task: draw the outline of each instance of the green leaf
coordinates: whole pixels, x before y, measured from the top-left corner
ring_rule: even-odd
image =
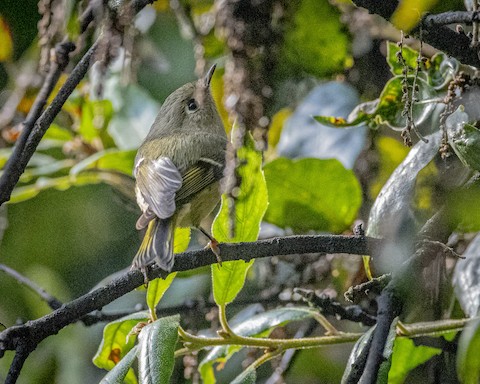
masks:
[[[476,171],[480,171],[480,130],[471,124],[465,123],[461,128],[449,135],[449,142],[457,155],[464,165]]]
[[[353,171],[345,169],[341,163],[335,159],[324,160],[311,158],[296,160],[278,158],[265,166],[264,170],[268,188],[270,205],[265,216],[265,220],[283,228],[291,228],[296,232],[305,232],[311,230],[335,232],[342,232],[350,226],[355,218],[362,201],[362,191]]]
[[[231,303],[235,298],[243,287],[246,277],[247,272],[253,264],[253,260],[246,262],[241,260],[237,261],[223,262],[222,266],[212,265],[212,279],[214,298],[217,305],[225,305]]]
[[[54,178],[42,177],[38,178],[34,184],[15,188],[9,203],[18,203],[32,198],[36,196],[41,192],[52,188],[63,191],[75,186],[74,187],[92,184],[106,183],[116,188],[126,196],[134,199],[133,187],[129,183],[132,179],[115,173],[105,172],[90,172],[77,175],[62,176]]]
[[[397,58],[397,54],[400,50],[400,47],[396,43],[392,42],[387,42],[387,62],[393,75],[402,75],[404,67],[404,65],[399,62]],[[411,48],[404,44],[402,48],[402,55],[406,65],[407,65],[408,71],[414,71],[417,66],[418,51]]]
[[[261,313],[254,316],[249,319],[244,321],[237,325],[232,327],[233,331],[237,334],[242,336],[257,337],[267,337],[274,328],[281,326],[293,321],[298,321],[315,316],[317,312],[307,307],[285,307]],[[225,364],[232,355],[242,348],[239,346],[219,346],[212,349],[208,355],[203,359],[199,366],[199,370],[203,381],[206,383],[214,383],[215,379],[213,365],[216,363]]]
[[[113,147],[114,143],[107,131],[108,125],[113,115],[113,106],[110,100],[86,100],[82,105],[82,109],[79,132],[83,139],[88,143],[92,143],[95,139],[100,138],[105,148],[106,147]]]
[[[42,140],[51,140],[58,141],[61,143],[72,140],[74,137],[73,133],[67,129],[60,126],[54,123],[50,125],[50,126],[43,137]]]
[[[452,226],[458,226],[462,232],[475,232],[480,230],[480,210],[471,208],[480,206],[480,185],[476,184],[465,190],[465,189],[452,191],[448,194],[446,206],[448,218]]]
[[[283,65],[283,70],[296,76],[300,73],[306,72],[321,78],[338,72],[351,65],[352,60],[349,54],[349,37],[346,29],[340,21],[341,13],[327,1],[307,0],[301,0],[292,20],[284,33],[284,45],[282,49],[280,61]],[[318,33],[321,29],[322,33]]]
[[[138,365],[140,382],[147,384],[168,384],[174,368],[174,356],[175,348],[178,338],[178,332],[180,317],[179,315],[161,318],[146,326],[142,330],[139,336],[139,357],[138,355],[139,367]]]
[[[230,384],[255,384],[257,381],[256,369],[250,366],[233,380]]]
[[[415,346],[413,340],[405,337],[397,337],[394,344],[391,367],[388,376],[388,384],[404,383],[409,372],[418,366],[427,361],[434,356],[438,355],[443,351],[440,349],[424,346]]]
[[[463,384],[477,384],[480,379],[480,355],[478,352],[480,349],[480,319],[475,319],[466,326],[461,334],[458,345],[457,355],[456,359],[458,376]]]
[[[247,145],[238,151],[238,157],[241,165],[237,168],[241,183],[239,191],[235,204],[235,221],[234,225],[235,231],[233,239],[229,234],[230,230],[229,203],[226,197],[222,195],[222,205],[212,226],[212,235],[220,242],[230,242],[253,241],[257,240],[260,229],[260,225],[268,204],[268,198],[266,184],[263,172],[261,168],[262,160],[261,153],[255,152],[253,139],[249,136]],[[243,287],[247,271],[253,265],[253,260],[247,263],[241,260],[222,263],[222,266],[211,265],[214,301],[221,306],[232,302]]]
[[[135,334],[129,335],[130,331],[140,322],[144,322],[148,320],[148,316],[146,312],[138,312],[109,323],[104,328],[102,341],[93,359],[93,363],[98,367],[103,369],[110,370],[124,358],[129,351],[133,348],[136,338]],[[127,375],[127,381],[130,383],[136,383],[136,379],[132,370]]]
[[[94,169],[116,171],[132,177],[132,172],[134,164],[134,160],[136,155],[136,150],[127,150],[109,149],[107,150],[101,151],[94,154],[81,161],[71,169],[71,174],[76,175],[83,171]]]
[[[152,319],[155,320],[157,319],[156,314],[156,307],[159,302],[165,293],[172,283],[177,273],[173,272],[168,275],[165,279],[159,278],[153,280],[148,283],[147,293],[146,300],[150,313]]]
[[[326,116],[313,116],[316,120],[323,124],[336,128],[355,126],[360,124],[366,122],[370,128],[377,128],[385,125],[395,130],[402,130],[406,125],[406,118],[403,114],[404,103],[402,89],[402,77],[396,76],[388,81],[378,99],[358,105],[350,114],[348,119]],[[423,79],[418,78],[416,82],[419,89],[416,95],[422,102],[416,102],[413,107],[413,118],[414,122],[417,126],[422,124],[430,118],[431,114],[439,104],[436,90]],[[413,76],[408,76],[408,84],[413,87]]]
[[[138,346],[134,346],[120,361],[113,369],[108,372],[100,382],[100,384],[124,384],[126,381],[133,384],[138,382],[137,381],[131,369],[133,362],[137,356],[138,350]],[[130,373],[128,379],[125,377]]]

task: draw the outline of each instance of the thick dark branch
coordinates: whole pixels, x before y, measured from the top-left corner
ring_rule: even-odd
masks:
[[[120,297],[140,286],[145,282],[142,272],[136,270],[128,272],[112,281],[105,286],[96,289],[68,303],[51,313],[43,317],[25,324],[9,328],[0,333],[0,358],[6,350],[15,350],[26,343],[32,351],[44,338],[57,333],[66,326],[79,320],[87,314],[100,309]],[[311,253],[346,253],[362,255],[372,254],[375,250],[380,248],[381,240],[356,236],[320,236],[296,236],[281,238],[277,238],[250,243],[220,244],[220,252],[224,261],[239,260],[248,261],[252,259],[280,255]],[[211,251],[203,250],[191,251],[176,255],[173,271],[185,271],[217,263],[215,256]],[[165,276],[165,272],[156,267],[149,269],[148,276],[150,280],[158,277]]]
[[[47,303],[51,309],[58,309],[63,304],[57,299],[51,295],[42,288],[32,281],[18,272],[11,268],[5,265],[0,264],[0,271],[2,271],[9,275],[15,279],[21,284],[23,284],[39,295],[41,299]]]
[[[472,48],[470,38],[464,34],[456,32],[445,26],[435,22],[435,17],[430,15],[421,21],[420,25],[410,32],[417,37],[419,37],[421,27],[421,39],[435,48],[452,56],[464,64],[480,67],[480,60],[477,53],[477,50]],[[377,14],[388,20],[390,19],[398,5],[398,0],[387,0],[383,1],[371,0],[352,0],[356,6],[365,8],[371,13]],[[442,19],[446,20],[447,15],[443,14]]]
[[[436,25],[443,25],[456,24],[458,23],[470,25],[474,22],[480,21],[480,12],[456,11],[450,11],[444,13],[428,15],[423,18],[422,23],[424,28],[430,28]]]
[[[22,158],[24,155],[24,149],[29,137],[47,102],[48,98],[56,85],[61,74],[69,62],[69,53],[75,49],[74,43],[60,43],[55,50],[55,58],[50,66],[50,70],[28,114],[26,119],[23,123],[22,132],[15,146],[12,154],[5,165],[3,173],[0,179],[0,204],[2,204],[10,199],[11,192],[18,181],[25,168],[22,164]]]

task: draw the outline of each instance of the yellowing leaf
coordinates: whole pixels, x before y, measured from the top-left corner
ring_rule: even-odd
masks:
[[[438,0],[402,0],[392,16],[391,21],[398,29],[408,32],[418,24],[423,14],[428,11],[434,7]]]
[[[215,71],[213,76],[211,80],[210,87],[211,93],[222,121],[228,134],[231,130],[232,125],[230,122],[228,113],[224,106],[222,101],[224,97],[224,87],[223,76],[224,72],[225,72],[223,68],[217,68]]]
[[[13,52],[13,43],[11,33],[8,25],[2,16],[0,14],[0,62],[8,61],[12,58]]]
[[[269,148],[275,148],[279,142],[280,138],[283,128],[285,122],[292,113],[292,108],[283,108],[277,112],[272,118],[272,119],[268,133],[268,144]]]
[[[154,2],[153,1],[152,7],[153,5],[154,9],[160,12],[165,12],[169,10],[170,9],[169,2],[168,0],[158,0]]]
[[[396,168],[405,158],[409,151],[409,149],[399,141],[389,137],[383,136],[377,139],[376,146],[379,157],[379,170],[376,179],[370,186],[370,196],[373,200],[378,195],[381,189]]]

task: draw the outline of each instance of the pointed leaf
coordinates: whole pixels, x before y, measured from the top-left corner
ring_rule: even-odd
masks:
[[[427,166],[437,153],[440,144],[441,136],[441,131],[427,137],[428,143],[420,141],[412,148],[403,162],[397,167],[383,187],[374,203],[368,220],[367,235],[375,237],[382,237],[392,232],[396,226],[406,224],[402,221],[409,217],[411,204],[415,185],[418,173]]]
[[[159,302],[172,283],[177,273],[173,272],[168,275],[165,279],[159,278],[149,281],[147,291],[146,299],[147,305],[149,309],[151,318],[155,321],[157,319],[156,314],[156,307]]]
[[[115,149],[110,149],[98,152],[88,157],[77,164],[76,166],[72,167],[71,174],[76,175],[82,171],[94,169],[106,170],[119,172],[129,176],[132,176],[134,161],[136,154],[136,150],[127,150],[127,151]]]
[[[230,228],[229,205],[226,197],[222,195],[222,204],[219,212],[212,226],[212,235],[220,242],[230,242],[253,241],[257,240],[260,229],[260,224],[267,208],[268,200],[265,179],[261,168],[262,160],[261,153],[255,151],[253,140],[250,136],[247,145],[238,151],[240,164],[238,171],[241,181],[240,189],[235,204],[235,229],[234,238],[229,237]],[[241,260],[222,263],[222,266],[212,265],[213,294],[216,303],[222,305],[231,303],[243,287],[247,271],[253,263],[253,260],[247,263]]]
[[[135,342],[136,336],[132,334],[129,336],[130,330],[140,322],[147,321],[149,315],[145,312],[138,312],[109,323],[104,328],[102,341],[92,362],[98,367],[103,369],[110,370],[125,357],[128,352],[133,348]]]
[[[148,384],[168,384],[174,368],[174,356],[175,348],[178,338],[178,332],[180,315],[161,318],[146,326],[142,330],[139,336],[139,354],[138,358],[139,364],[139,378],[141,383]]]

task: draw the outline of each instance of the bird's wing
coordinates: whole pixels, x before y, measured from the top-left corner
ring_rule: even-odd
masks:
[[[171,217],[174,213],[176,208],[175,201],[176,192],[182,187],[182,176],[179,171],[170,158],[163,157],[153,160],[149,160],[143,157],[136,159],[135,169],[136,185],[138,193],[143,198],[144,202],[157,217],[164,219]]]
[[[225,159],[225,151],[219,151],[217,155],[200,158],[197,162],[186,169],[183,173],[183,181],[182,186],[176,195],[176,201],[179,206],[190,201],[191,197],[222,178]]]

